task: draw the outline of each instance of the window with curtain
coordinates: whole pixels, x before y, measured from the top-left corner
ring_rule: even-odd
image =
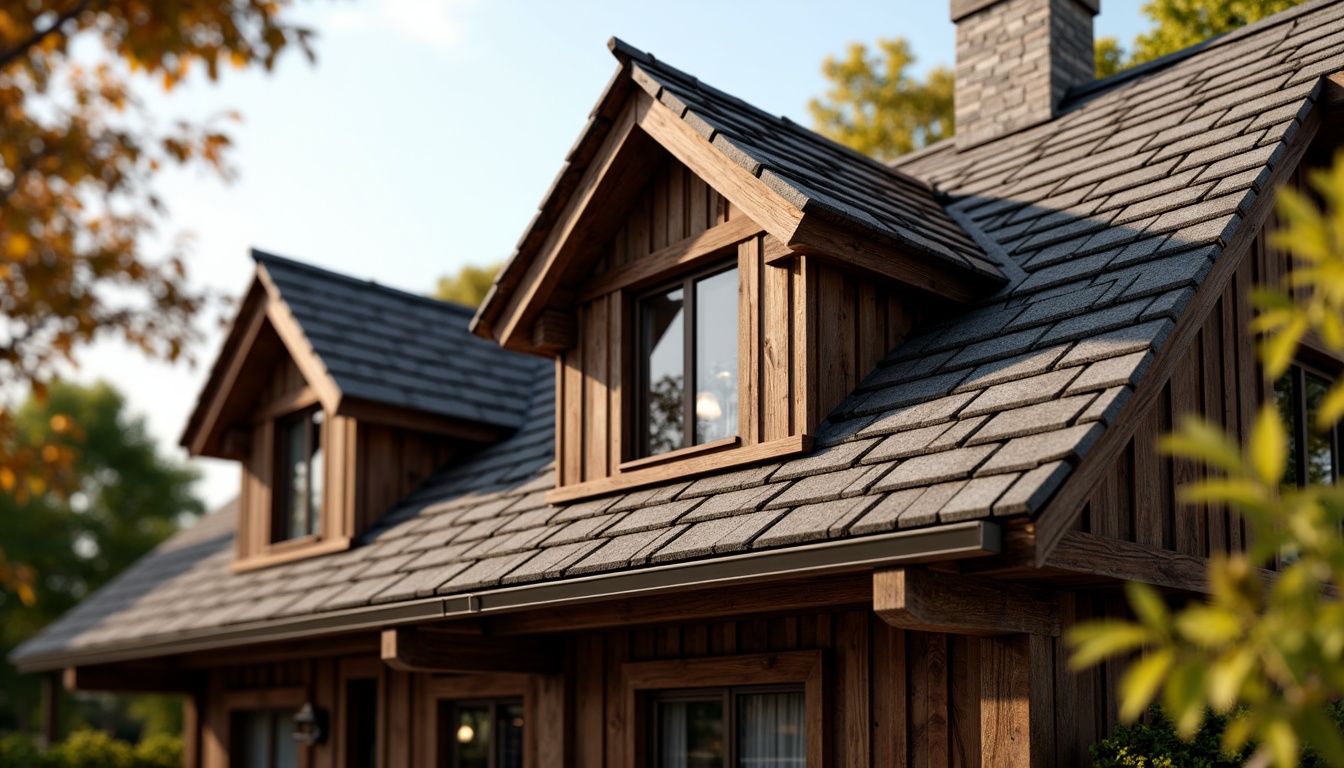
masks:
[[[523,768],[524,704],[519,700],[448,701],[440,703],[439,722],[441,768]]]
[[[230,765],[240,768],[298,768],[298,743],[293,739],[294,725],[294,712],[290,710],[247,710],[234,712],[231,717],[230,728],[231,742]]]
[[[275,424],[278,487],[276,488],[273,518],[273,541],[279,542],[310,536],[320,535],[323,483],[322,431],[324,418],[321,408],[313,408],[279,420]]]
[[[651,727],[652,764],[658,768],[801,768],[806,765],[805,696],[801,686],[776,687],[771,686],[653,693],[650,710],[653,720]]]
[[[738,269],[721,265],[711,270],[697,272],[643,296],[637,303],[639,334],[639,388],[638,417],[640,458],[737,436],[738,415]]]

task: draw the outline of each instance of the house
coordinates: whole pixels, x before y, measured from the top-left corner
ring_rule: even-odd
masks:
[[[1127,579],[1198,595],[1209,554],[1246,546],[1246,526],[1226,509],[1181,506],[1174,490],[1202,470],[1157,454],[1153,442],[1184,413],[1199,413],[1244,434],[1259,403],[1275,397],[1294,418],[1296,477],[1336,475],[1338,440],[1306,440],[1313,387],[1341,363],[1308,343],[1288,380],[1264,382],[1247,328],[1251,287],[1278,279],[1289,260],[1266,240],[1275,189],[1299,184],[1339,148],[1344,1],[1318,0],[1109,79],[1091,82],[1093,0],[952,0],[957,30],[957,136],[885,166],[757,109],[617,40],[617,69],[515,253],[477,314],[265,254],[183,439],[193,453],[237,460],[242,468],[239,501],[180,534],[14,653],[13,662],[74,689],[184,693],[189,766],[325,767],[1079,765],[1116,719],[1117,664],[1073,674],[1061,634],[1079,620],[1124,612],[1118,586]]]

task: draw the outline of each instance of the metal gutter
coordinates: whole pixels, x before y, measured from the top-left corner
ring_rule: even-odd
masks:
[[[160,639],[137,639],[80,650],[32,655],[12,660],[20,672],[39,672],[73,666],[112,663],[252,644],[290,640],[440,620],[514,612],[532,608],[683,591],[714,586],[722,587],[808,575],[860,571],[879,567],[984,556],[1002,552],[1002,532],[999,523],[981,520],[725,557],[488,590],[473,593],[356,608],[310,616],[263,621],[183,633]]]

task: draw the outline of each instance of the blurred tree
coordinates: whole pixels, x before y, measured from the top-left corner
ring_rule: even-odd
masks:
[[[182,259],[185,247],[181,239],[160,260],[146,258],[146,241],[165,212],[151,185],[157,172],[169,165],[200,164],[226,178],[231,174],[224,155],[230,143],[216,121],[159,128],[131,88],[137,78],[147,78],[170,90],[196,69],[215,79],[222,67],[271,69],[283,49],[296,44],[311,56],[310,31],[286,22],[285,13],[293,1],[173,0],[31,0],[0,3],[0,378],[9,396],[32,389],[39,397],[59,360],[77,361],[79,349],[102,333],[118,335],[150,355],[175,360],[198,335],[191,321],[205,297],[189,287]],[[23,498],[72,485],[69,453],[18,440],[12,414],[0,401],[0,490]],[[31,599],[33,571],[0,557],[0,586]]]
[[[1085,667],[1109,657],[1143,650],[1120,684],[1122,718],[1132,722],[1161,692],[1164,708],[1184,738],[1192,738],[1209,707],[1219,714],[1234,714],[1223,737],[1228,753],[1256,743],[1253,765],[1296,766],[1307,743],[1329,765],[1344,766],[1344,741],[1326,706],[1344,699],[1344,605],[1337,590],[1344,581],[1344,485],[1286,484],[1290,441],[1276,407],[1265,404],[1244,448],[1234,443],[1219,426],[1191,418],[1163,443],[1167,453],[1205,464],[1210,478],[1182,489],[1186,503],[1224,505],[1239,512],[1251,530],[1249,550],[1211,556],[1209,568],[1210,599],[1172,611],[1152,588],[1129,586],[1130,604],[1138,621],[1108,621],[1080,625],[1072,634],[1075,667]],[[1306,193],[1284,188],[1279,194],[1278,211],[1286,225],[1271,240],[1294,256],[1283,285],[1261,288],[1252,297],[1259,311],[1252,328],[1263,333],[1259,354],[1267,377],[1275,381],[1290,368],[1300,341],[1310,332],[1336,354],[1344,353],[1344,156],[1341,152],[1330,171],[1312,171],[1309,183],[1327,204],[1324,213]],[[1327,429],[1344,417],[1344,380],[1341,376],[1322,399],[1314,428]],[[1276,560],[1282,561],[1278,578],[1267,585],[1258,571]]]
[[[953,112],[954,74],[946,67],[935,67],[922,82],[909,72],[916,61],[905,38],[878,39],[876,52],[871,55],[866,45],[851,43],[844,59],[828,55],[821,68],[830,85],[823,97],[808,102],[815,129],[826,136],[880,160],[889,160],[952,135],[954,127]]]
[[[433,297],[440,300],[452,302],[473,308],[478,306],[484,299],[491,287],[495,276],[502,267],[500,263],[483,266],[464,265],[455,276],[440,277]]]
[[[85,387],[56,381],[44,402],[32,396],[15,414],[14,426],[23,439],[67,448],[74,455],[72,469],[79,485],[68,495],[53,493],[29,494],[22,500],[0,493],[0,544],[15,558],[31,564],[40,575],[33,585],[37,599],[32,607],[23,606],[14,596],[0,593],[0,658],[115,576],[203,510],[191,491],[196,472],[159,454],[141,419],[125,415],[123,397],[105,383]],[[0,664],[0,729],[27,726],[40,698],[37,678],[17,675],[11,666]],[[64,432],[52,431],[50,424],[62,416],[78,426]],[[155,709],[147,702],[141,716]]]

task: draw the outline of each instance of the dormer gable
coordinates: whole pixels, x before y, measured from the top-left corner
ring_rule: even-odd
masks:
[[[821,421],[899,340],[920,311],[980,299],[1003,285],[1004,275],[944,210],[934,191],[923,183],[723,93],[617,40],[610,45],[620,65],[526,235],[473,321],[473,331],[510,349],[557,358],[557,502],[642,485],[671,477],[804,452]],[[712,393],[702,352],[712,345],[726,390]],[[674,347],[684,360],[666,369],[653,358],[670,356]],[[678,381],[673,405],[654,387]],[[661,291],[667,299],[662,321],[650,304]],[[723,352],[725,332],[732,335],[733,360]]]
[[[469,309],[362,282],[258,251],[256,273],[181,440],[191,454],[234,460],[242,464],[235,571],[346,549],[395,503],[455,456],[506,437],[522,425],[538,368],[535,359],[509,353],[468,334]]]

